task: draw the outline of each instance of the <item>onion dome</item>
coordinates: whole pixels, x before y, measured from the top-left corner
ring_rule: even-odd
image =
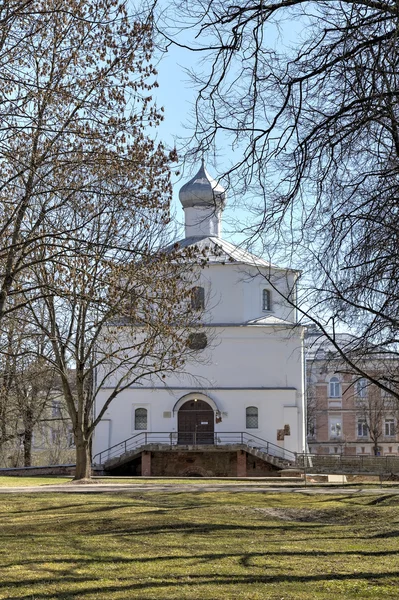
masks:
[[[184,209],[194,207],[214,207],[216,205],[223,209],[225,203],[226,197],[225,189],[216,181],[212,178],[205,168],[204,160],[202,158],[202,163],[198,172],[190,181],[183,185],[179,192],[179,199]]]

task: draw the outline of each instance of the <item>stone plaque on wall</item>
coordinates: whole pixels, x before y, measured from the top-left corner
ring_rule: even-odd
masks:
[[[277,430],[277,441],[283,441],[284,439],[284,429],[281,429]]]

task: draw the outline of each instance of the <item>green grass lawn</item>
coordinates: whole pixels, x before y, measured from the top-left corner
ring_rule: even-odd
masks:
[[[69,482],[73,479],[70,477],[60,477],[42,476],[38,477],[8,476],[0,476],[0,487],[29,487],[47,485],[51,485]]]
[[[0,599],[53,599],[112,600],[116,599],[271,600],[325,600],[371,598],[399,598],[399,497],[390,495],[388,491],[376,496],[355,496],[220,492],[103,494],[0,495],[1,524]]]

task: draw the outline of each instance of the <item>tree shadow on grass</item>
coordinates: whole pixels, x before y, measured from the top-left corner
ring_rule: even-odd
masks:
[[[346,573],[321,573],[309,575],[294,575],[290,574],[266,575],[259,574],[253,575],[232,574],[228,576],[216,574],[209,575],[198,575],[194,574],[178,576],[160,577],[151,576],[151,580],[134,583],[121,580],[121,585],[111,585],[101,584],[102,597],[106,598],[107,594],[124,592],[126,598],[135,597],[128,595],[141,591],[160,590],[178,586],[179,590],[195,586],[196,590],[200,586],[235,586],[240,585],[247,586],[252,585],[299,584],[308,585],[327,581],[342,582],[358,580],[363,580],[382,583],[388,578],[393,585],[392,579],[399,579],[399,571],[390,571],[382,573],[368,572]],[[12,588],[20,589],[24,586],[35,586],[34,600],[39,600],[52,598],[56,600],[63,600],[77,597],[82,598],[86,595],[99,592],[98,583],[93,581],[93,586],[73,591],[73,590],[54,592],[38,592],[38,585],[49,585],[49,579],[37,579],[18,581],[2,581],[3,587],[7,587],[12,593]],[[62,580],[62,585],[87,583],[87,577],[72,577],[64,576]],[[33,599],[31,594],[24,596],[19,595],[15,596],[8,595],[7,600]]]
[[[21,561],[12,561],[2,565],[2,569],[16,567],[33,567],[35,571],[40,570],[42,563],[45,570],[49,571],[49,563],[56,565],[67,565],[65,575],[72,573],[68,565],[77,565],[79,569],[85,566],[104,564],[125,564],[162,562],[185,561],[204,563],[213,563],[227,559],[237,559],[242,566],[249,567],[252,560],[258,558],[279,557],[301,557],[305,559],[314,558],[328,558],[344,556],[360,556],[370,558],[380,558],[392,556],[399,556],[399,552],[395,550],[370,551],[362,550],[325,551],[321,550],[300,551],[282,550],[283,551],[245,552],[219,552],[184,555],[169,555],[128,557],[113,555],[109,557],[98,557],[77,556],[73,558],[50,558],[45,562],[33,559],[29,559]],[[55,575],[61,575],[65,572],[57,568]]]

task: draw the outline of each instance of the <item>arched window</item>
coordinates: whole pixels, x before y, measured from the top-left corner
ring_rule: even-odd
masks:
[[[270,290],[266,289],[263,289],[262,292],[262,310],[267,311],[269,311],[271,308],[271,299]]]
[[[340,382],[338,378],[339,377],[332,377],[329,382],[329,397],[332,398],[337,398],[341,397],[341,389]]]
[[[205,307],[205,291],[203,287],[197,286],[192,288],[191,293],[191,305],[194,310],[203,310]]]
[[[247,429],[252,428],[258,428],[258,408],[256,407],[251,406],[246,408],[246,427]]]
[[[147,409],[143,408],[137,408],[136,410],[135,408],[135,413],[134,426],[135,430],[147,430]]]

